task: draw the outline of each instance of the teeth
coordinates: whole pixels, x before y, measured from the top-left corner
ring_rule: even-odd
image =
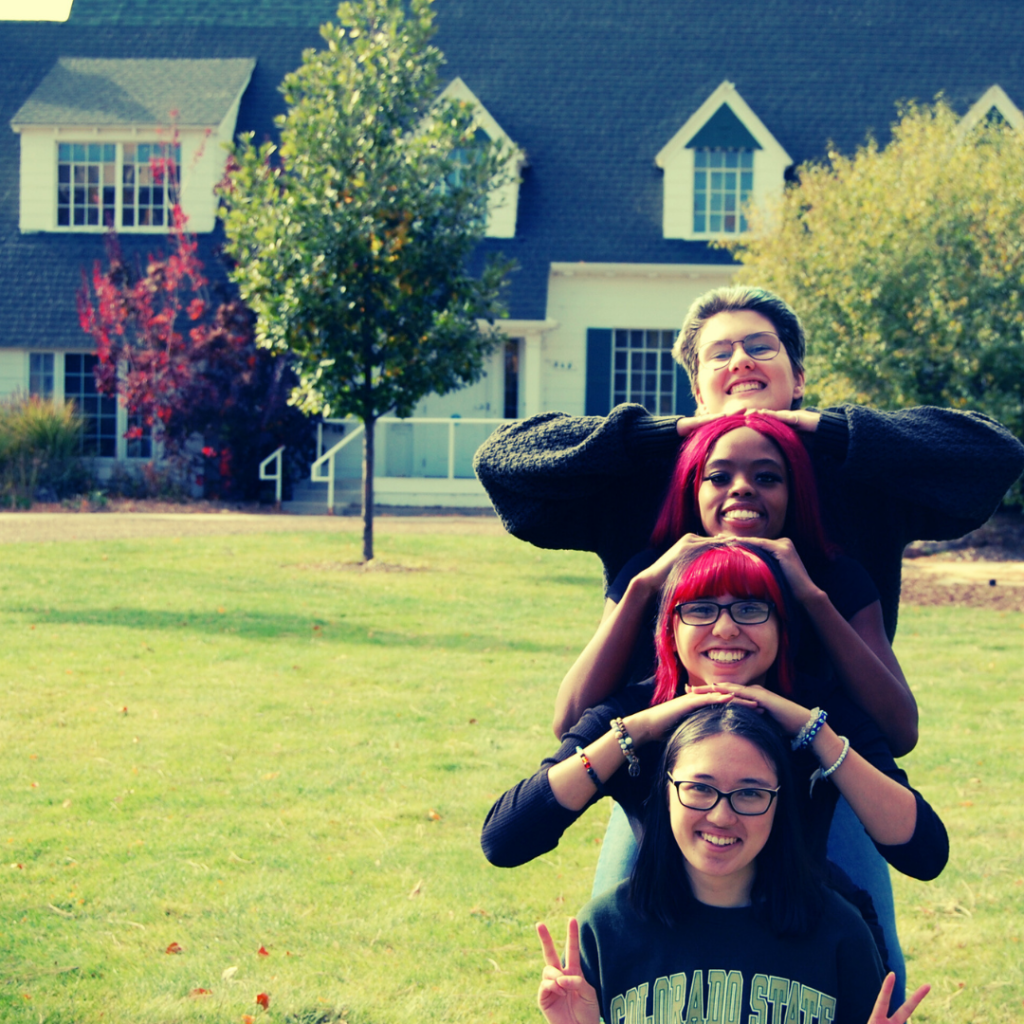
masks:
[[[714,835],[705,833],[701,833],[702,838],[713,845],[720,846],[729,846],[735,844],[739,840],[735,837],[727,837]]]
[[[756,381],[746,381],[735,384],[730,389],[730,394],[735,394],[755,390],[760,390],[764,388],[764,383]]]
[[[705,652],[706,656],[713,661],[725,663],[731,663],[740,661],[746,656],[747,652],[743,650],[733,649],[724,650],[720,649],[716,649]]]
[[[754,510],[744,509],[731,509],[723,513],[723,518],[735,520],[747,520],[758,519],[762,517],[761,513]]]

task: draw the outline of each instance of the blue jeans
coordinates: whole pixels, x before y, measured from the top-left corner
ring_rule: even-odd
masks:
[[[627,817],[619,804],[613,800],[611,814],[601,849],[593,883],[591,899],[617,887],[620,883],[629,877],[638,852],[638,847]]]
[[[893,895],[888,865],[879,853],[865,831],[863,826],[844,798],[840,798],[833,817],[828,840],[828,857],[844,871],[858,887],[868,892],[871,897],[883,931],[888,952],[889,968],[897,975],[890,1006],[898,1007],[905,1000],[906,968],[896,929]]]
[[[906,969],[896,929],[893,897],[888,865],[875,848],[860,822],[844,798],[840,798],[833,817],[828,842],[828,857],[847,873],[854,883],[870,895],[883,930],[889,958],[889,968],[897,975],[890,1006],[897,1007],[905,1000]],[[592,888],[592,898],[612,889],[628,877],[635,861],[638,847],[627,818],[618,803],[614,803],[602,846]]]

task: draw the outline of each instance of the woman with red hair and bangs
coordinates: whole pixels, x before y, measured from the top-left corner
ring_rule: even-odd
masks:
[[[684,691],[689,679],[677,650],[672,611],[677,608],[722,594],[741,594],[770,604],[779,624],[777,656],[765,675],[764,686],[787,697],[794,695],[795,671],[792,653],[794,624],[788,597],[766,563],[752,551],[740,545],[715,545],[687,563],[683,560],[677,562],[663,588],[655,641],[657,664],[652,705],[664,703]]]

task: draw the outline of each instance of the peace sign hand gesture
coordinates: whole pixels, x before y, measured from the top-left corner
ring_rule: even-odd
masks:
[[[549,1024],[599,1024],[600,1017],[596,992],[581,974],[579,952],[579,928],[576,918],[569,918],[567,929],[565,963],[564,969],[551,936],[545,924],[537,924],[537,931],[541,942],[545,963],[538,995],[538,1005]]]
[[[924,985],[914,993],[896,1010],[892,1016],[888,1016],[888,1008],[895,981],[895,976],[891,971],[884,980],[871,1015],[867,1024],[904,1024],[910,1019],[911,1015],[930,990],[930,985]]]

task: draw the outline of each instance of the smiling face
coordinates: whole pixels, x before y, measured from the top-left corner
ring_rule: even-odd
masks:
[[[735,622],[728,611],[722,609],[716,622],[708,626],[688,626],[673,612],[675,649],[686,672],[688,684],[694,686],[725,682],[747,685],[764,683],[766,674],[778,656],[779,636],[777,612],[773,611],[765,623],[740,625]],[[722,606],[742,599],[728,593],[707,599]]]
[[[773,441],[749,427],[741,427],[722,436],[708,454],[697,495],[701,522],[707,536],[725,535],[740,538],[778,538],[783,534],[789,497],[788,476],[785,460]]]
[[[755,860],[767,841],[773,825],[776,807],[774,802],[766,814],[758,816],[742,816],[735,813],[726,799],[722,799],[709,811],[698,811],[683,807],[671,787],[668,794],[672,832],[681,852],[694,896],[701,902],[719,906],[740,906],[748,904],[756,870]],[[774,789],[779,785],[776,772],[762,751],[748,739],[728,733],[719,733],[684,747],[670,770],[672,779],[707,783],[724,793],[748,787]]]
[[[803,396],[805,374],[795,372],[784,346],[770,361],[758,361],[750,357],[739,343],[734,345],[731,359],[723,366],[707,364],[701,361],[700,354],[705,348],[721,341],[737,342],[750,335],[762,332],[778,333],[771,321],[761,314],[748,309],[718,313],[707,320],[697,340],[698,365],[695,386],[695,395],[700,411],[710,414],[728,413],[753,409],[788,410],[795,399]]]

